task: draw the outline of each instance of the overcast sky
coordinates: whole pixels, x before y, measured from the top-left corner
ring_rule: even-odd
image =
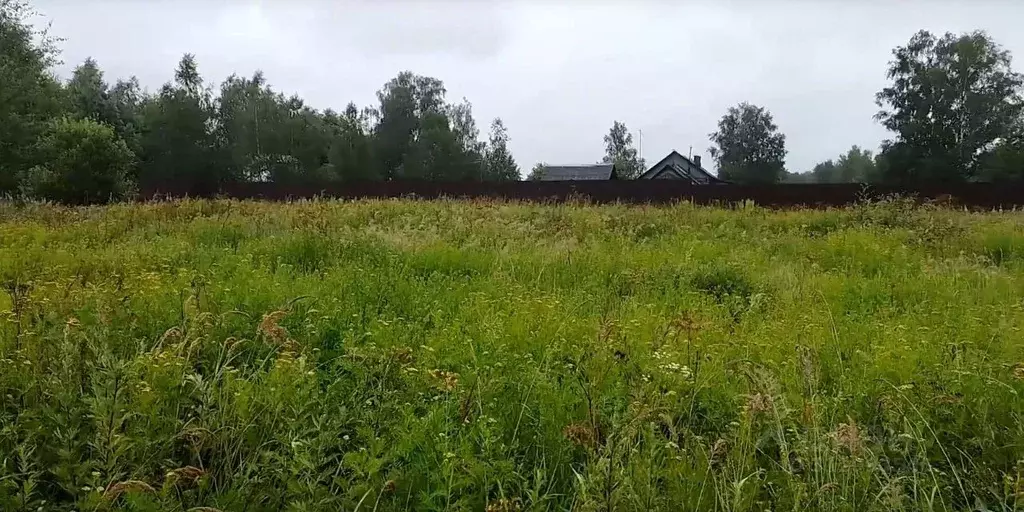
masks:
[[[108,80],[135,75],[151,91],[170,79],[182,53],[195,53],[205,80],[217,84],[232,73],[247,75],[261,68],[272,86],[286,94],[297,93],[314,107],[342,109],[350,100],[362,106],[373,103],[379,87],[403,69],[440,78],[447,86],[449,100],[469,99],[484,137],[492,117],[503,117],[511,137],[511,149],[525,173],[535,163],[565,164],[597,162],[603,154],[603,138],[614,120],[624,121],[634,134],[643,131],[642,153],[650,165],[673,149],[707,156],[708,136],[727,107],[745,100],[768,108],[787,137],[787,169],[800,172],[857,144],[874,150],[888,133],[871,118],[876,111],[873,94],[885,85],[885,68],[893,47],[905,43],[919,28],[939,32],[984,29],[1020,59],[1024,59],[1024,2],[1018,0],[904,1],[809,0],[686,2],[599,1],[591,0],[532,2],[510,0],[440,1],[214,0],[35,0],[34,5],[52,25],[53,34],[64,38],[62,76],[88,56],[97,59]]]

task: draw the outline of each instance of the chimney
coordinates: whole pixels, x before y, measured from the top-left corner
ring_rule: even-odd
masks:
[[[693,161],[696,166],[700,168],[702,168],[701,161],[701,157],[700,155],[696,155],[694,156],[693,157]]]

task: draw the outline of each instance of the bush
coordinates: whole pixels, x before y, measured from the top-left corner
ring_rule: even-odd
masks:
[[[124,141],[118,138],[111,127],[89,120],[62,119],[55,122],[36,144],[36,161],[42,162],[22,175],[20,185],[23,193],[32,198],[75,204],[91,204],[124,198],[133,188],[129,176],[135,157]]]

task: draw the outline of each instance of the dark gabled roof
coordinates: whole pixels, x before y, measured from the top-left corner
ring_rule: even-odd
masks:
[[[670,159],[677,158],[689,163],[693,168],[698,169],[706,175],[709,183],[727,183],[700,166],[693,161],[674,150],[664,158],[653,165],[645,172],[636,179],[648,179],[663,169],[665,165]]]
[[[615,172],[615,168],[613,164],[596,164],[592,165],[564,166],[549,166],[545,167],[544,174],[539,178],[543,181],[564,181],[587,180],[605,180],[616,179]]]

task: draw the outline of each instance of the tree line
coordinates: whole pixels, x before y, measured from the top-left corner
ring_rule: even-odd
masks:
[[[127,197],[139,188],[207,196],[238,182],[267,182],[287,186],[404,179],[475,181],[520,180],[520,170],[508,147],[509,135],[500,117],[492,121],[488,139],[482,140],[469,101],[450,102],[442,80],[402,71],[377,92],[377,104],[360,108],[352,102],[341,111],[313,109],[300,98],[275,91],[259,70],[250,76],[228,76],[216,89],[205,82],[193,55],[184,55],[170,81],[151,94],[133,77],[108,83],[98,63],[90,58],[76,67],[68,81],[58,79],[52,71],[57,61],[56,40],[30,24],[31,8],[20,0],[0,0],[0,195],[17,195],[76,203],[92,203]],[[982,31],[937,37],[923,30],[895,50],[887,71],[891,84],[877,94],[878,120],[894,134],[876,154],[857,147],[806,172],[787,172],[785,138],[767,108],[743,102],[728,109],[709,138],[719,177],[737,183],[885,182],[910,185],[923,182],[1007,181],[1024,179],[1024,105],[1021,74],[1012,71],[1010,54]],[[615,163],[622,178],[636,178],[646,169],[626,125],[616,120],[605,138],[604,163]],[[539,179],[546,164],[537,164],[526,179]]]
[[[230,75],[215,92],[201,77],[195,57],[187,54],[180,61],[171,80],[154,93],[144,91],[135,77],[108,83],[98,63],[90,58],[75,68],[69,80],[61,82],[51,71],[58,57],[53,38],[31,27],[29,5],[16,0],[0,0],[0,196],[17,194],[76,203],[92,203],[129,196],[136,188],[168,188],[180,193],[210,194],[233,182],[270,182],[285,185],[308,185],[355,181],[407,179],[497,181],[520,179],[518,167],[508,148],[508,133],[501,119],[492,120],[489,139],[482,141],[469,101],[448,102],[443,81],[402,71],[377,91],[378,104],[362,108],[351,103],[341,112],[313,109],[297,96],[288,97],[270,87],[261,71],[249,77]]]
[[[713,146],[710,150],[718,166],[719,177],[738,183],[837,183],[850,182],[883,183],[908,186],[925,183],[951,184],[978,181],[1000,182],[1024,180],[1024,99],[1022,95],[1023,76],[1011,68],[1011,54],[983,31],[937,36],[921,30],[906,44],[893,50],[893,60],[888,63],[887,76],[891,83],[875,96],[879,110],[874,117],[894,135],[883,142],[877,155],[856,145],[836,159],[819,163],[809,172],[791,173],[785,167],[785,138],[765,108],[744,103],[729,109],[718,125],[718,130],[710,135]]]

